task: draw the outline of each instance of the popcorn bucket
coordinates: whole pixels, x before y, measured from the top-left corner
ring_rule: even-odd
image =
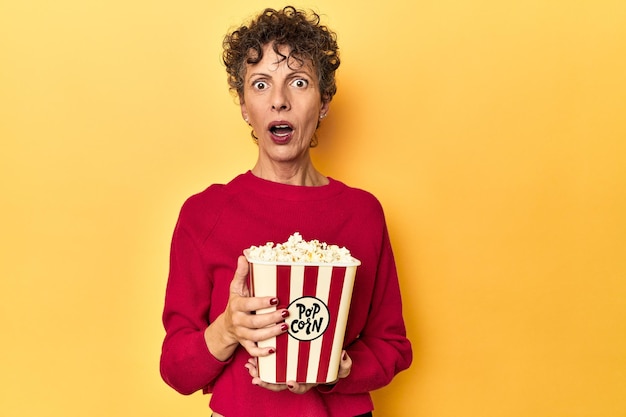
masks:
[[[258,343],[259,347],[276,347],[276,354],[258,358],[259,379],[271,383],[285,383],[290,380],[300,383],[329,383],[337,380],[340,360],[356,270],[361,262],[355,259],[350,263],[272,262],[252,260],[248,259],[250,267],[249,274],[249,288],[253,296],[277,296],[279,305],[260,310],[259,314],[284,309],[289,310],[289,317],[284,321],[288,326],[287,332],[276,337]]]

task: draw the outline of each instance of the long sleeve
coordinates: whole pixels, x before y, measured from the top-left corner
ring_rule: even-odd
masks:
[[[190,394],[201,389],[209,390],[209,387],[230,361],[220,362],[209,352],[204,337],[204,331],[208,325],[208,312],[212,289],[208,269],[204,264],[197,237],[187,225],[187,217],[183,209],[175,230],[172,241],[170,260],[170,268],[163,315],[163,322],[166,332],[161,355],[161,375],[168,384],[182,394]]]
[[[412,361],[412,351],[410,342],[406,337],[406,332],[402,312],[401,296],[394,259],[386,227],[383,231],[382,251],[378,263],[370,310],[356,311],[350,313],[367,315],[368,319],[358,338],[346,349],[354,362],[349,377],[338,381],[332,388],[319,387],[322,392],[327,392],[349,394],[375,390],[389,384],[397,373],[408,368]],[[353,305],[358,308],[359,303]]]

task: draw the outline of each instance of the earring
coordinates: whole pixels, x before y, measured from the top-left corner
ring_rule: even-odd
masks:
[[[326,117],[326,114],[320,114],[319,118],[322,119]]]

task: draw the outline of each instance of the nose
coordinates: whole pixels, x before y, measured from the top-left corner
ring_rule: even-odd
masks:
[[[279,111],[290,110],[290,102],[287,89],[283,86],[276,86],[273,90],[272,99],[271,104],[272,102],[272,110]]]

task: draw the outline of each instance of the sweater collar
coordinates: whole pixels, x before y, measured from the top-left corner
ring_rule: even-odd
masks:
[[[239,192],[243,191],[266,196],[276,199],[294,201],[306,201],[321,200],[330,198],[340,193],[345,189],[345,185],[341,182],[328,177],[329,181],[327,185],[311,187],[305,186],[299,186],[274,182],[257,177],[249,170],[233,179],[227,186],[234,192]]]

